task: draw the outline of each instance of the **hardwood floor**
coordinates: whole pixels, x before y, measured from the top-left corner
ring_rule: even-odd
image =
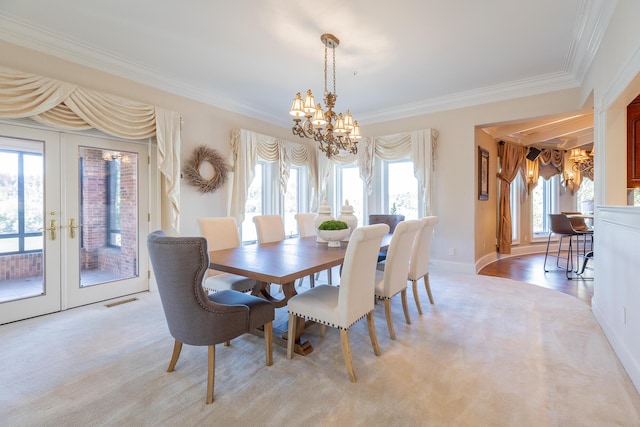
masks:
[[[593,272],[587,269],[582,276],[571,280],[567,279],[564,269],[556,268],[556,259],[550,257],[547,261],[547,269],[550,271],[545,273],[543,269],[545,254],[534,254],[530,255],[515,256],[496,261],[484,267],[478,274],[490,276],[509,278],[556,290],[573,296],[584,302],[590,306],[593,293]]]

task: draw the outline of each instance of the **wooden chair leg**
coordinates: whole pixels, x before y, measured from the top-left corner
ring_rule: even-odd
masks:
[[[215,345],[209,345],[208,348],[208,373],[207,392],[207,396],[206,403],[209,404],[213,402],[214,398],[214,386],[215,364]]]
[[[407,297],[407,290],[406,288],[401,291],[401,299],[404,313],[405,317],[406,323],[410,325],[411,323],[410,315],[408,310]]]
[[[295,314],[289,313],[288,329],[287,346],[287,358],[292,360],[293,356],[295,343],[296,329],[297,321],[297,317]]]
[[[392,315],[391,310],[391,300],[389,299],[385,299],[384,301],[386,320],[387,320],[387,324],[391,340],[395,340],[396,338],[395,331],[394,331]]]
[[[380,356],[381,354],[380,348],[378,342],[375,328],[373,310],[367,314],[367,320],[369,333],[371,342],[373,347],[374,353],[376,356]]]
[[[423,314],[419,298],[418,292],[417,281],[415,280],[411,280],[414,299],[419,315]]]
[[[427,293],[429,298],[430,304],[434,305],[434,300],[432,294],[430,286],[429,273],[427,273],[424,277],[423,275],[423,279]]]
[[[341,339],[342,345],[343,355],[345,362],[346,367],[350,377],[351,382],[357,382],[357,380],[353,365],[348,330],[340,329]]]
[[[174,369],[180,355],[182,347],[182,342],[175,340],[174,345],[174,347],[172,355],[169,366],[168,367],[167,372],[172,372]]]
[[[273,345],[273,331],[272,322],[264,323],[265,352],[266,350],[266,366],[271,366],[273,363],[272,353]]]

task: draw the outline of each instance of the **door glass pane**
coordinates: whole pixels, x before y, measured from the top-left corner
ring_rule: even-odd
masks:
[[[43,266],[43,213],[44,199],[42,142],[15,140],[8,138],[0,138],[0,302],[12,301],[40,295],[44,295]]]
[[[76,239],[80,247],[80,287],[92,286],[138,276],[138,197],[137,190],[138,168],[138,157],[136,153],[106,150],[90,147],[79,147],[80,199],[80,214],[74,229],[72,224],[67,224],[70,239]]]

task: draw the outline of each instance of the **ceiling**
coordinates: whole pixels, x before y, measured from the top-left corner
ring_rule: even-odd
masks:
[[[366,124],[579,86],[593,57],[616,2],[601,0],[482,0],[404,0],[400,2],[373,0],[326,0],[318,4],[288,0],[187,0],[183,1],[121,0],[90,2],[83,0],[1,0],[0,5],[0,39],[18,44],[229,110],[283,126],[292,125],[288,111],[295,93],[311,89],[319,102],[323,89],[324,48],[319,35],[329,31],[341,40],[336,52],[337,112],[350,109],[366,135]],[[505,139],[523,140],[527,145],[537,143],[535,133],[544,135],[548,144],[569,143],[585,139],[587,117],[562,117],[562,121],[513,124],[486,129]],[[573,122],[580,128],[571,133],[566,128]]]
[[[503,140],[537,148],[544,148],[568,150],[573,148],[580,147],[590,150],[593,146],[593,113],[579,113],[556,116],[552,118],[522,122],[483,128],[483,130],[497,140]]]

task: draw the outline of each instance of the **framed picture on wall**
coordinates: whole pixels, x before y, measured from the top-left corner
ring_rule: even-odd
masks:
[[[478,200],[488,200],[489,186],[489,154],[488,150],[478,147]]]

